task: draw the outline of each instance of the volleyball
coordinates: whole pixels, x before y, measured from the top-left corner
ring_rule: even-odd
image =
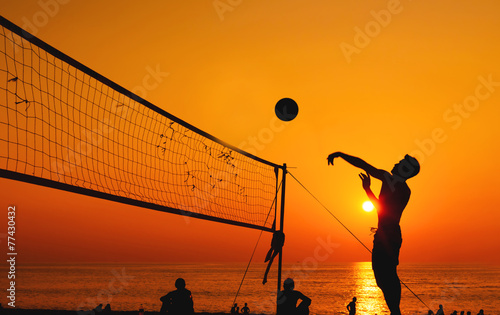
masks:
[[[283,121],[290,121],[294,119],[298,114],[298,106],[296,102],[292,99],[290,98],[283,98],[277,102],[275,108],[275,113],[278,118]]]

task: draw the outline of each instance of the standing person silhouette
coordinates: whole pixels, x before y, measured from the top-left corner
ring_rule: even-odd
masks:
[[[182,278],[178,278],[175,283],[176,290],[170,292],[166,295],[160,298],[163,303],[161,308],[160,313],[164,313],[177,315],[181,315],[194,314],[193,302],[192,297],[191,291],[185,288],[186,286],[185,280]]]
[[[355,315],[356,313],[356,301],[357,301],[356,297],[353,297],[352,301],[346,306],[348,307],[346,307],[349,312],[349,315]]]
[[[411,191],[407,184],[406,180],[418,174],[420,169],[418,161],[414,158],[408,155],[394,166],[391,172],[376,168],[359,158],[340,152],[336,152],[329,155],[327,159],[329,164],[333,165],[334,159],[339,157],[354,166],[364,170],[367,174],[360,174],[363,188],[377,210],[378,220],[378,226],[374,237],[372,255],[372,267],[377,284],[382,291],[391,315],[400,315],[401,285],[397,272],[397,266],[399,262],[399,254],[402,242],[402,236],[399,223],[404,209],[409,201]],[[370,189],[370,176],[382,180],[382,185],[378,199]]]

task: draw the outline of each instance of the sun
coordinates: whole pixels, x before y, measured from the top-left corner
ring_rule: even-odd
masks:
[[[374,206],[371,201],[365,201],[362,206],[363,210],[367,212],[372,212],[370,211],[374,210]]]

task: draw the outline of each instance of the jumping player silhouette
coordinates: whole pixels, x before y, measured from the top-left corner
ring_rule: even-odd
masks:
[[[327,159],[329,165],[333,165],[334,159],[339,157],[354,166],[364,170],[366,174],[361,173],[362,186],[377,210],[378,218],[378,226],[374,238],[372,254],[372,267],[377,284],[382,291],[391,315],[400,315],[401,285],[397,272],[397,266],[399,262],[399,254],[402,242],[402,236],[399,223],[403,212],[409,200],[411,191],[405,181],[418,174],[421,167],[416,159],[408,155],[394,166],[390,172],[376,168],[359,158],[340,152],[336,152],[329,155]],[[382,181],[382,186],[378,199],[370,189],[371,176]]]

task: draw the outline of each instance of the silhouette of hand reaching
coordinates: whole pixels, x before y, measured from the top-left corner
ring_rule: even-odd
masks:
[[[360,177],[362,181],[362,185],[364,190],[370,189],[371,181],[370,175],[368,174],[360,173],[359,176]]]
[[[331,154],[330,154],[327,159],[328,161],[328,165],[334,165],[334,159],[338,157],[340,157],[341,153],[342,152],[336,152]]]

